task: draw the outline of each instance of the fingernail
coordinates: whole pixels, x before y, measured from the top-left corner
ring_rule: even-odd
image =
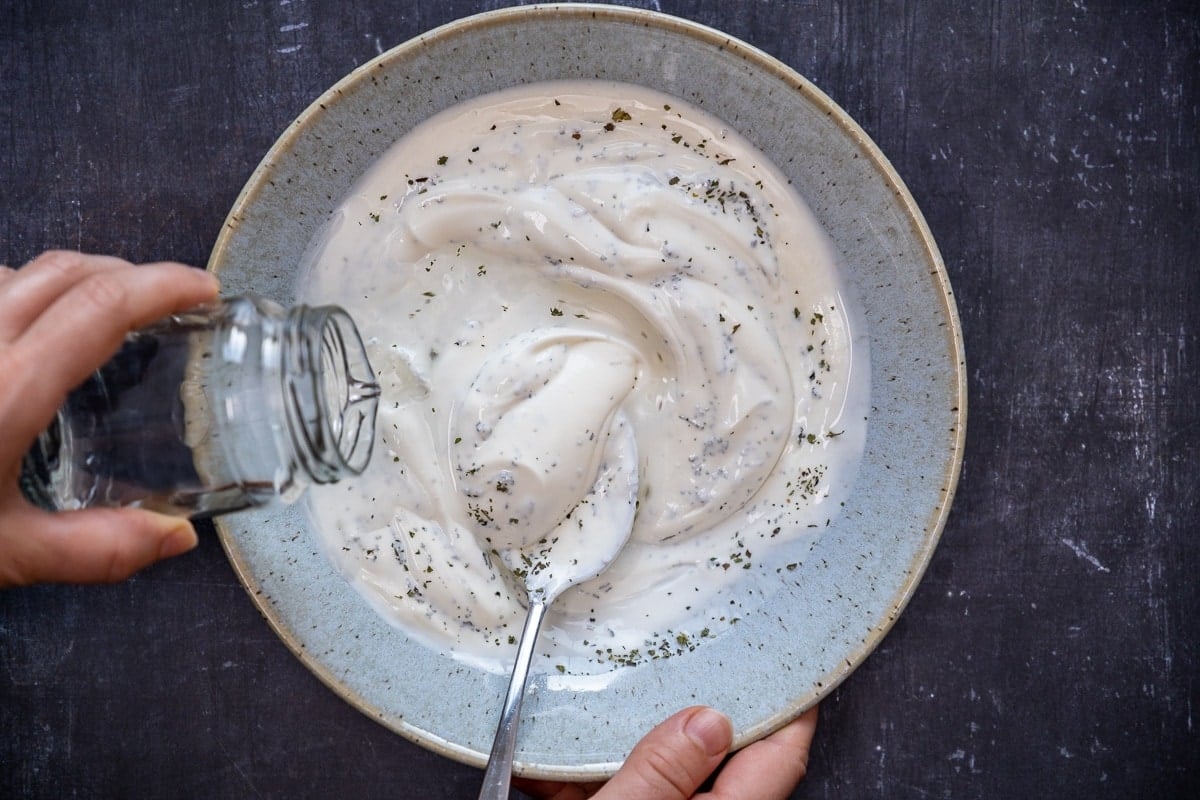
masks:
[[[193,549],[198,543],[197,535],[191,525],[185,522],[176,526],[161,541],[158,558],[163,559],[174,557]]]
[[[705,708],[698,711],[685,723],[684,732],[702,747],[707,755],[712,756],[722,755],[727,751],[732,741],[732,724],[726,716],[712,709]]]

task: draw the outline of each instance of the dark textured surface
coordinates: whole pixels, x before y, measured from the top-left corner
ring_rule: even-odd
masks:
[[[958,300],[967,346],[971,401],[967,454],[958,499],[926,580],[882,647],[825,703],[810,775],[795,797],[1200,797],[1200,299],[1200,19],[1189,3],[1055,2],[885,2],[665,0],[646,5],[717,27],[774,54],[815,82],[865,127],[908,182],[942,249]],[[274,139],[313,98],[356,65],[435,25],[503,2],[304,2],[96,3],[0,1],[0,263],[21,263],[49,246],[202,263],[237,192]],[[198,552],[111,587],[44,587],[0,593],[0,797],[310,797],[471,798],[481,774],[425,752],[360,715],[312,677],[272,634],[238,584],[214,536],[206,535]]]

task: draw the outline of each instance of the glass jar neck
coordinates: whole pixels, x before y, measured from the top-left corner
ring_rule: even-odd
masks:
[[[315,483],[331,483],[349,475],[359,475],[367,466],[374,442],[374,425],[380,390],[368,361],[364,345],[352,320],[344,310],[334,306],[309,307],[301,305],[290,309],[282,327],[280,346],[280,380],[286,428],[288,471],[294,481],[299,475]],[[278,489],[286,497],[287,487]]]

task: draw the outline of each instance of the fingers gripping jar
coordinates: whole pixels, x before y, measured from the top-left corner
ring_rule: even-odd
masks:
[[[97,506],[133,506],[197,518],[265,504],[277,498],[291,503],[309,483],[330,483],[362,472],[371,457],[379,389],[357,330],[347,312],[335,306],[283,308],[271,301],[240,296],[180,314],[130,334],[118,353],[69,396],[49,428],[38,438],[23,462],[21,485],[27,497],[47,509],[73,509]]]

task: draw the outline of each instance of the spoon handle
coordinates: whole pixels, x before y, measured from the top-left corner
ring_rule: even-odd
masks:
[[[478,800],[508,800],[521,707],[530,666],[538,634],[548,606],[544,599],[531,599],[511,677]]]

